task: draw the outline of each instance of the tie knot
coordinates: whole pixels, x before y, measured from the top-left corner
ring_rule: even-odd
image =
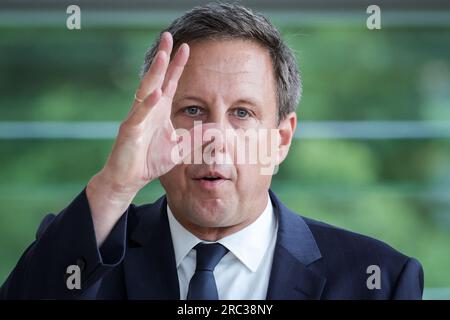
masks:
[[[200,243],[195,246],[197,256],[196,261],[196,271],[213,271],[216,266],[223,257],[229,250],[219,243],[208,244]]]

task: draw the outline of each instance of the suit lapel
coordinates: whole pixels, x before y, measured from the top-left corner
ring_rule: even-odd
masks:
[[[179,286],[174,252],[166,210],[166,201],[165,197],[161,197],[156,203],[142,208],[141,218],[130,236],[130,243],[124,263],[124,273],[128,299],[179,299]]]
[[[276,197],[273,192],[269,190],[270,195],[275,213],[278,219],[278,232],[267,296],[267,299],[277,300],[282,299],[320,299],[327,278],[312,271],[309,267],[315,262],[321,258],[321,254],[313,236],[308,226],[302,218],[285,207]]]

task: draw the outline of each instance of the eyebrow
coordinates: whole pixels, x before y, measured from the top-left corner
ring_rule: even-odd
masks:
[[[241,104],[241,103],[245,104],[249,104],[256,107],[262,107],[263,104],[262,101],[249,97],[242,97],[244,98],[240,98],[232,104]],[[201,98],[197,96],[188,95],[186,96],[182,96],[174,100],[176,103],[182,100],[194,100],[198,101],[204,105],[209,105],[206,101]]]
[[[207,105],[207,103],[201,98],[196,96],[192,96],[186,95],[188,96],[182,96],[173,100],[176,103],[182,100],[196,100],[200,102],[205,105]]]

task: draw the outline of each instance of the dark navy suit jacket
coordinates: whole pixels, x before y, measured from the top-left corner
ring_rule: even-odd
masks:
[[[37,233],[36,241],[30,245],[0,290],[0,297],[4,299],[179,299],[179,287],[173,246],[170,233],[166,209],[166,200],[164,196],[152,204],[140,206],[131,205],[116,225],[100,249],[97,248],[93,225],[86,195],[84,190],[57,216],[50,214],[45,217]],[[284,206],[270,190],[270,196],[279,224],[277,239],[267,295],[267,299],[421,299],[423,290],[423,271],[419,262],[400,253],[382,242],[297,215]],[[76,263],[81,268],[81,289],[69,290],[66,285],[67,267]],[[370,289],[366,286],[369,275],[366,268],[371,265],[377,265],[380,269],[381,289]]]

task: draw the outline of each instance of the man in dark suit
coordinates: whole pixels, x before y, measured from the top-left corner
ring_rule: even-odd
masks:
[[[269,188],[274,169],[286,158],[297,123],[295,109],[300,97],[300,79],[293,53],[283,42],[278,32],[264,17],[238,5],[211,4],[195,8],[173,22],[146,55],[142,79],[129,115],[122,123],[112,151],[103,169],[91,179],[84,190],[59,215],[48,215],[41,224],[35,241],[26,251],[0,290],[0,297],[8,299],[338,299],[421,299],[423,287],[423,272],[419,262],[396,251],[382,242],[302,217],[286,208]],[[150,182],[159,178],[167,194],[153,204],[137,207],[131,204],[136,193]]]

